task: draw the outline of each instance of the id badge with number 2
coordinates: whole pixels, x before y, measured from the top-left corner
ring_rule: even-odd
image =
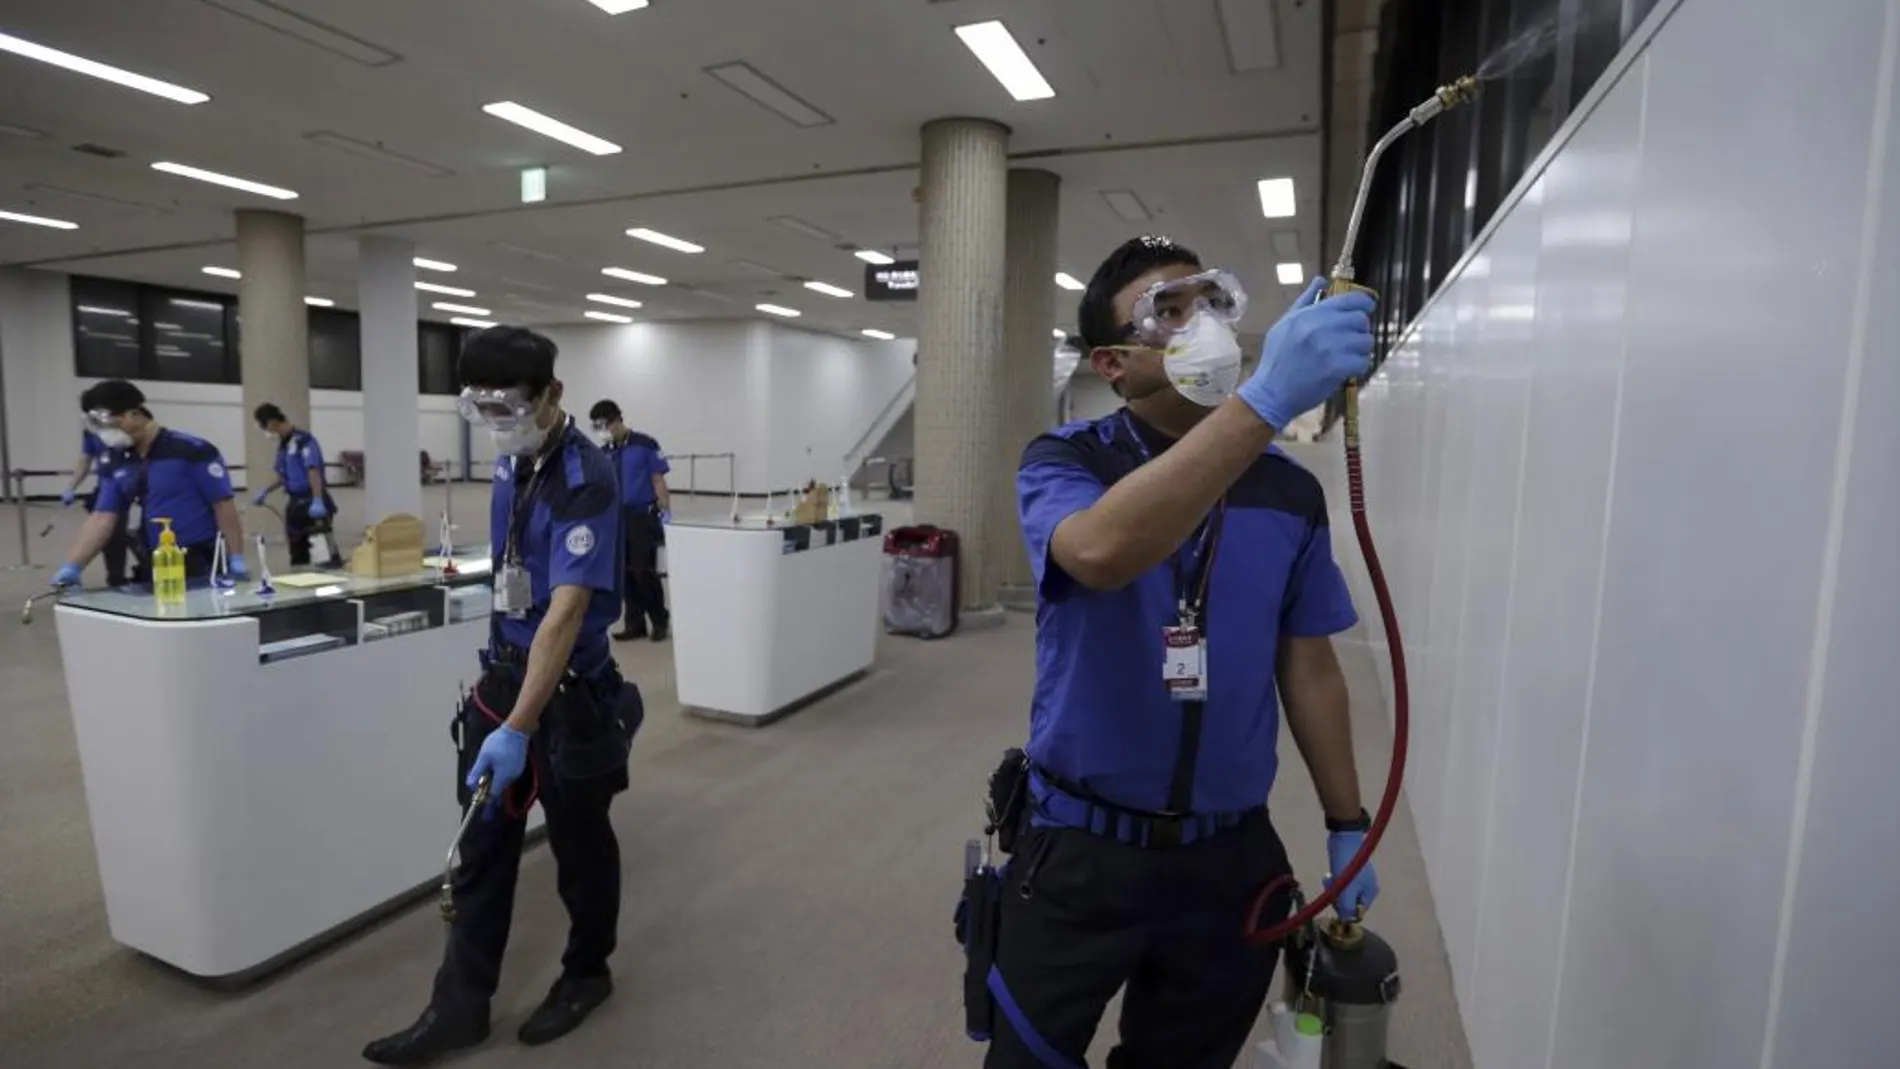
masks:
[[[1163,681],[1171,699],[1178,701],[1205,701],[1207,697],[1207,662],[1205,637],[1199,627],[1183,626],[1163,627],[1164,642]]]
[[[497,612],[514,617],[525,615],[532,603],[532,588],[530,578],[525,568],[516,562],[505,563],[495,575],[493,608]]]

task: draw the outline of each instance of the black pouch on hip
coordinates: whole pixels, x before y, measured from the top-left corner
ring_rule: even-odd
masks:
[[[972,839],[966,846],[964,888],[953,917],[956,936],[966,955],[966,966],[963,979],[966,1032],[973,1041],[986,1042],[991,1038],[995,1007],[989,984],[989,975],[995,963],[1004,882],[1002,871],[986,862],[980,843]]]
[[[995,835],[999,850],[1005,854],[1012,854],[1024,822],[1029,795],[1029,761],[1024,750],[1013,748],[1005,752],[1001,761],[989,779],[986,803],[987,826],[985,835]]]
[[[554,776],[561,781],[585,781],[625,775],[632,739],[643,722],[644,708],[638,688],[623,681],[616,671],[591,679],[563,679],[551,704],[548,738],[549,766]]]

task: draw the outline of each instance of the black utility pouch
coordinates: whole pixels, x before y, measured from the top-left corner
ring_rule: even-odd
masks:
[[[986,1042],[991,1038],[995,1009],[994,1000],[989,987],[989,977],[995,962],[1003,889],[1003,874],[999,869],[983,863],[981,845],[973,839],[966,848],[964,889],[954,914],[955,934],[966,955],[966,967],[963,980],[966,1032],[973,1041]]]
[[[986,806],[988,824],[986,834],[995,836],[1000,852],[1012,855],[1025,818],[1029,796],[1029,761],[1024,750],[1013,748],[1005,752],[1001,762],[989,778]]]
[[[548,756],[550,771],[560,781],[587,781],[619,776],[625,773],[633,738],[644,719],[643,703],[637,688],[613,673],[593,680],[564,679],[552,700],[548,728]]]

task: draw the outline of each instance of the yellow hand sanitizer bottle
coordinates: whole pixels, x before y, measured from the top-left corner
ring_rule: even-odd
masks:
[[[184,552],[178,545],[176,536],[171,527],[171,519],[157,517],[156,522],[163,524],[158,546],[152,555],[152,574],[155,597],[161,603],[183,603],[186,599],[186,574]]]

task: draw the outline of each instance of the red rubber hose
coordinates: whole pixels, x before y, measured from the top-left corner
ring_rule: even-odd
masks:
[[[1393,743],[1386,785],[1377,810],[1360,848],[1342,871],[1333,874],[1330,884],[1316,897],[1285,920],[1266,928],[1259,928],[1259,918],[1274,893],[1293,884],[1290,877],[1272,881],[1256,895],[1248,914],[1244,938],[1250,945],[1277,943],[1316,919],[1367,864],[1379,844],[1399,801],[1409,738],[1409,697],[1406,670],[1396,611],[1375,546],[1367,516],[1361,456],[1355,433],[1347,435],[1346,454],[1350,507],[1357,540],[1365,562],[1387,638],[1393,684]]]

